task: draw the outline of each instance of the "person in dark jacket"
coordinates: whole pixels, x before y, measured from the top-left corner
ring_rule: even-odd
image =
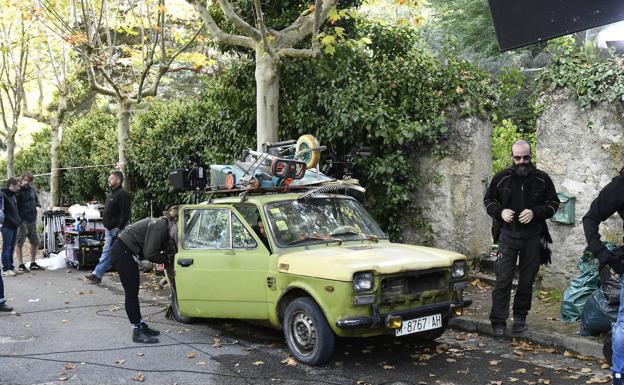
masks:
[[[94,270],[83,278],[89,283],[100,283],[103,276],[112,264],[111,259],[111,249],[113,241],[120,231],[124,229],[130,219],[131,209],[130,197],[127,191],[123,189],[122,185],[123,181],[123,172],[116,170],[111,172],[108,178],[108,182],[111,192],[105,202],[105,206],[103,212],[103,224],[105,228],[105,241],[100,259]]]
[[[500,237],[496,234],[499,251],[496,262],[496,283],[492,295],[492,304],[490,319],[496,339],[505,336],[513,277],[518,262],[519,279],[513,305],[513,322],[512,333],[520,333],[526,330],[526,317],[531,307],[533,282],[540,266],[540,238],[544,237],[550,240],[545,220],[553,216],[558,209],[559,201],[552,181],[548,174],[536,168],[531,162],[531,148],[529,143],[523,140],[517,140],[512,146],[513,165],[495,175],[485,193],[484,204],[487,211],[500,228]]]
[[[164,263],[175,255],[174,241],[170,235],[171,228],[175,225],[175,221],[168,217],[146,218],[132,224],[122,231],[113,243],[111,254],[125,292],[125,310],[133,329],[132,342],[143,343],[157,343],[159,339],[155,337],[161,333],[151,328],[142,320],[138,296],[139,288],[139,259],[146,258],[153,262]]]
[[[29,266],[30,270],[43,270],[35,261],[39,242],[36,225],[37,217],[37,207],[41,207],[38,198],[37,194],[32,184],[34,177],[30,171],[22,172],[20,189],[17,195],[17,204],[19,213],[22,220],[17,232],[17,240],[16,257],[18,265],[18,271],[22,273],[30,272],[23,262],[23,255],[22,250],[27,237],[30,245],[30,258],[31,262]]]
[[[589,210],[583,218],[583,227],[589,249],[602,265],[609,265],[620,277],[620,283],[624,285],[624,251],[620,246],[609,251],[603,243],[599,231],[599,225],[617,212],[624,221],[624,167],[618,176],[605,186],[591,204]],[[612,327],[612,361],[613,385],[624,385],[624,291],[620,292],[620,305],[616,321]]]
[[[1,257],[2,263],[2,276],[14,276],[20,273],[15,271],[15,267],[13,263],[13,254],[15,249],[17,238],[17,230],[21,222],[17,206],[16,194],[19,190],[20,186],[20,181],[14,177],[9,177],[6,184],[7,187],[1,190],[4,203],[4,210],[5,218],[1,230],[3,242],[2,243],[2,253]]]

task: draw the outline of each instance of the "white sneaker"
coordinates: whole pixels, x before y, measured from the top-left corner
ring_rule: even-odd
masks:
[[[15,276],[18,274],[13,270],[6,270],[8,271],[3,271],[2,274],[3,277]]]

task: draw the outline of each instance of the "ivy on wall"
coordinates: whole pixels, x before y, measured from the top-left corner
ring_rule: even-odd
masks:
[[[611,103],[620,100],[624,93],[624,62],[622,57],[601,53],[591,45],[577,46],[573,37],[569,36],[553,40],[547,47],[548,52],[552,55],[549,64],[537,79],[537,92],[551,91],[557,88],[564,88],[576,98],[582,108],[589,108],[593,105],[603,102]]]

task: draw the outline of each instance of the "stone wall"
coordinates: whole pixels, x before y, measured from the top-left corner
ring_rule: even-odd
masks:
[[[484,210],[482,201],[485,190],[491,178],[491,123],[472,117],[453,121],[450,125],[448,144],[448,156],[440,158],[432,154],[417,158],[420,175],[428,179],[415,194],[416,201],[421,203],[423,219],[430,227],[429,231],[417,231],[407,227],[403,233],[405,242],[426,244],[459,252],[471,256],[489,254],[491,247],[491,219]],[[416,149],[416,153],[424,151]]]
[[[578,261],[586,245],[582,224],[582,218],[601,188],[606,185],[624,164],[622,160],[624,140],[624,131],[621,120],[621,113],[616,106],[603,104],[586,111],[580,109],[576,100],[567,97],[565,93],[559,91],[542,99],[545,109],[536,124],[538,167],[550,175],[558,192],[563,192],[576,197],[575,221],[574,225],[563,225],[548,221],[549,228],[554,240],[553,264],[544,269],[542,286],[564,288],[571,278],[579,274]],[[622,223],[617,214],[600,228],[604,238],[620,243],[622,239]]]

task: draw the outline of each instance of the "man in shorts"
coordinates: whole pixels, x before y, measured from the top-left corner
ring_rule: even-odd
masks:
[[[17,196],[17,201],[18,211],[22,221],[17,232],[17,245],[15,254],[18,265],[18,272],[26,273],[30,270],[43,270],[35,261],[39,243],[39,238],[37,232],[36,220],[37,218],[37,209],[40,205],[36,191],[32,185],[33,179],[33,174],[29,171],[25,171],[21,177],[21,186]],[[23,261],[23,247],[27,237],[30,244],[30,265],[28,269]]]

